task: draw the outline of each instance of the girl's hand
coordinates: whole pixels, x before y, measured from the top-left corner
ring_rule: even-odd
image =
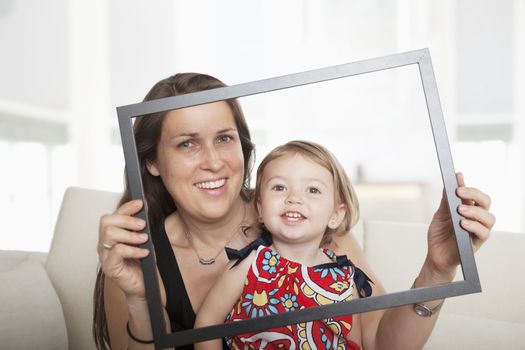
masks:
[[[459,256],[451,218],[448,210],[448,206],[444,194],[443,194],[439,208],[434,215],[428,231],[428,244],[427,263],[432,272],[434,280],[438,282],[448,282],[452,280],[459,262]],[[475,188],[466,187],[462,173],[457,173],[456,176],[458,184],[458,188],[456,192],[462,203],[457,209],[460,215],[464,217],[459,224],[470,234],[474,252],[476,252],[489,237],[490,232],[495,223],[495,216],[489,210],[491,201],[489,196]]]

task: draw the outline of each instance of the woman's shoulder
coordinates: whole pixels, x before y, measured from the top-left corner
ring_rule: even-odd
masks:
[[[339,235],[334,235],[329,243],[323,247],[333,252],[337,255],[349,255],[347,256],[361,255],[363,251],[361,246],[352,232],[349,231]]]

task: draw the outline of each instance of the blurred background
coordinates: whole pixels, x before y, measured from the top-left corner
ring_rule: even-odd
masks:
[[[214,75],[230,85],[422,48],[430,48],[456,171],[463,171],[468,185],[478,187],[491,195],[497,220],[495,230],[523,232],[525,220],[525,107],[523,98],[525,91],[525,0],[334,0],[326,1],[304,0],[272,1],[254,0],[204,1],[132,0],[0,0],[0,177],[1,249],[48,251],[62,195],[67,187],[76,186],[113,191],[122,191],[124,164],[115,107],[140,102],[153,83],[177,72],[196,71]],[[357,188],[365,219],[427,222],[439,199],[441,185],[430,133],[417,68],[408,68],[332,83],[241,99],[257,150],[257,160],[261,160],[270,148],[292,138],[308,138],[324,144],[341,160]]]

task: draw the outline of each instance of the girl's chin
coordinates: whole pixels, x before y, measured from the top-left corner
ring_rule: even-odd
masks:
[[[286,233],[281,232],[279,235],[274,235],[276,234],[272,233],[274,236],[278,236],[279,239],[286,242],[294,243],[302,240],[305,236],[304,234],[300,232]]]

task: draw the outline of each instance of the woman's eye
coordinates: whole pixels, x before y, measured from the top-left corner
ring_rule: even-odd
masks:
[[[222,135],[218,137],[218,141],[221,143],[227,143],[233,140],[233,138],[231,136],[227,135]]]
[[[321,192],[318,188],[314,187],[309,187],[307,190],[308,193],[315,194],[320,194]]]
[[[187,149],[192,147],[193,145],[194,144],[190,141],[185,141],[181,143],[176,147],[183,149]]]
[[[285,189],[286,188],[282,185],[274,185],[271,189],[275,191],[284,191]]]

